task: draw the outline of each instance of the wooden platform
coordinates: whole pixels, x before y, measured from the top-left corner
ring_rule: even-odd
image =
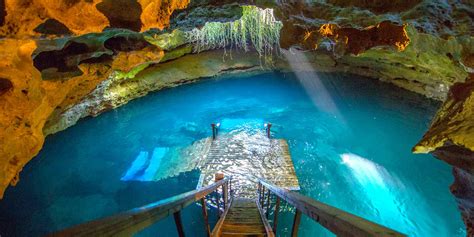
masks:
[[[256,182],[258,178],[263,178],[281,187],[291,190],[299,190],[300,188],[286,140],[280,139],[269,139],[262,134],[257,134],[251,135],[244,133],[228,134],[219,137],[215,140],[209,139],[206,143],[207,148],[202,150],[206,152],[199,166],[201,171],[201,176],[198,184],[198,188],[205,186],[214,182],[214,174],[219,171],[223,172],[227,176],[233,176],[232,186],[237,196],[253,198],[256,194]]]

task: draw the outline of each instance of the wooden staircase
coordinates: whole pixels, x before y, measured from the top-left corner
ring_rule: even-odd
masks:
[[[255,199],[241,198],[234,198],[231,203],[230,206],[222,216],[212,232],[212,236],[232,237],[255,236],[274,236],[270,226],[267,220],[263,215]]]
[[[131,236],[161,220],[173,214],[178,236],[185,237],[185,231],[180,212],[189,205],[200,202],[207,236],[217,236],[240,237],[259,236],[274,237],[278,229],[278,214],[280,210],[280,202],[284,201],[295,209],[295,215],[291,232],[291,237],[297,237],[299,225],[303,214],[318,223],[338,236],[347,237],[357,237],[361,236],[376,237],[384,236],[391,237],[400,237],[405,235],[396,231],[300,194],[293,190],[299,190],[299,185],[289,153],[287,143],[283,140],[266,139],[267,144],[276,141],[276,146],[270,146],[270,151],[281,147],[283,151],[276,155],[257,153],[254,157],[244,153],[232,147],[245,147],[246,144],[230,143],[228,150],[226,146],[220,146],[218,141],[210,148],[206,160],[206,165],[201,171],[207,175],[202,175],[197,189],[111,216],[81,224],[47,235],[57,237],[84,236]],[[242,185],[255,187],[246,190],[253,190],[253,198],[246,197],[245,192],[235,193],[232,187],[232,177],[224,177],[224,173],[214,173],[216,170],[223,170],[235,176],[239,182],[243,180],[252,182],[242,182]],[[207,202],[215,198],[214,207],[219,215],[219,219],[212,232],[209,223]],[[261,166],[265,161],[274,160],[276,156],[281,162],[274,165],[267,165],[263,171],[270,170],[272,174],[278,174],[269,182],[263,178],[268,175],[259,169],[248,169],[254,165]],[[243,170],[233,173],[221,165],[230,162],[236,167],[243,167]],[[216,140],[218,125],[212,123],[213,135],[212,140]],[[267,219],[273,207],[273,222],[271,227]],[[267,124],[267,137],[270,138],[270,130],[271,124]],[[246,176],[261,177],[254,180],[247,180]],[[244,162],[258,161],[246,166]],[[259,143],[253,145],[263,146]],[[241,188],[246,187],[236,185]]]

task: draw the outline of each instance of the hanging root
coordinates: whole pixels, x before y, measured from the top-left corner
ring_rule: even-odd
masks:
[[[247,51],[252,47],[256,50],[260,57],[271,58],[273,51],[279,52],[280,44],[279,46],[280,31],[282,27],[282,23],[276,20],[273,14],[273,9],[263,9],[253,6],[243,6],[243,14],[241,18],[233,22],[208,22],[200,29],[196,28],[187,33],[188,40],[194,43],[194,51],[198,53],[202,51],[206,50],[230,47]]]

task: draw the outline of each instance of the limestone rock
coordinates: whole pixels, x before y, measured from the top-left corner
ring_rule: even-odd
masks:
[[[231,58],[222,61],[223,51],[210,51],[199,54],[191,54],[170,62],[157,64],[140,72],[133,78],[121,78],[116,75],[112,75],[106,80],[102,82],[98,86],[93,92],[85,97],[82,101],[63,112],[58,118],[58,120],[48,123],[44,130],[45,134],[51,134],[65,129],[73,125],[80,119],[90,115],[94,116],[106,111],[122,105],[133,99],[144,96],[149,92],[193,82],[199,79],[237,72],[256,70],[261,70],[259,58],[255,53],[251,55],[239,52],[233,53]]]
[[[353,0],[329,0],[328,2],[338,6],[345,7],[349,7],[354,6],[363,9],[367,9],[373,12],[378,14],[392,12],[400,12],[408,10],[415,6],[423,1],[420,0],[404,0],[382,1],[375,1]]]
[[[458,83],[453,85],[450,90],[448,97],[436,115],[429,129],[425,134],[422,139],[412,150],[416,153],[426,153],[430,152],[439,159],[444,161],[453,166],[453,173],[455,180],[451,187],[451,191],[456,198],[458,205],[467,228],[468,236],[474,235],[474,141],[474,74],[470,74],[470,78],[464,83]]]
[[[141,22],[140,17],[142,13],[141,5],[135,0],[104,0],[97,4],[96,8],[107,17],[110,23],[110,28],[123,28],[132,30],[136,31],[140,31],[142,26]]]
[[[458,83],[453,85],[450,90],[448,98],[439,110],[430,127],[430,128],[423,138],[414,148],[414,152],[421,153],[433,152],[434,151],[445,146],[454,145],[469,150],[474,151],[474,74],[471,74],[470,79],[463,83]],[[454,164],[453,161],[447,163],[466,169],[474,169],[474,157],[468,159],[470,164],[467,168],[462,165]],[[458,158],[457,160],[462,160]]]
[[[181,30],[177,29],[176,29],[169,33],[154,33],[150,32],[149,34],[144,36],[145,40],[163,50],[167,51],[172,50],[187,43],[186,33]]]
[[[59,24],[63,25],[74,34],[77,35],[102,32],[106,27],[113,27],[124,28],[136,31],[145,31],[154,28],[163,29],[169,25],[169,18],[175,9],[184,9],[189,3],[189,0],[113,0],[7,0],[0,12],[0,36],[5,36],[15,38],[22,37],[35,36],[39,34],[34,29],[45,27],[45,19],[54,19]]]
[[[472,197],[474,196],[474,172],[470,171],[471,172],[458,168],[453,168],[453,175],[455,178],[455,182],[451,185],[450,189],[452,193],[455,197],[463,219],[466,226],[467,232],[467,236],[474,236],[474,201]],[[471,154],[471,158],[474,158],[473,152]]]
[[[68,35],[72,33],[65,25],[58,21],[54,19],[47,19],[45,22],[37,26],[34,30],[35,32],[48,35]]]
[[[1,78],[0,79],[0,96],[11,90],[13,88],[13,84],[12,83],[9,79]]]
[[[126,30],[110,30],[103,33],[93,33],[71,38],[61,38],[54,40],[38,40],[39,47],[33,54],[33,61],[36,68],[41,71],[43,79],[66,79],[75,76],[82,75],[82,71],[78,68],[81,63],[103,63],[112,59],[113,56],[123,52],[138,51],[151,46],[144,38],[142,34]],[[147,48],[152,51],[154,49]]]
[[[281,3],[276,6],[277,18],[283,21],[284,25],[282,30],[280,44],[285,48],[297,46],[306,49],[324,51],[333,55],[337,62],[337,66],[346,71],[367,76],[379,78],[409,90],[440,100],[444,100],[451,85],[457,82],[462,82],[467,78],[468,70],[463,66],[463,62],[472,52],[473,38],[471,34],[474,25],[469,15],[473,4],[465,3],[450,4],[433,1],[344,1],[335,0],[324,3],[319,2],[307,3],[299,2]],[[460,24],[452,24],[458,20]]]

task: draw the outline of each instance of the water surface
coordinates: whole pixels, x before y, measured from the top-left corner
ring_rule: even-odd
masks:
[[[152,169],[174,170],[181,162],[179,153],[194,142],[211,135],[210,123],[221,121],[240,121],[250,129],[263,129],[263,122],[273,122],[273,136],[287,139],[303,193],[314,198],[413,236],[465,236],[464,227],[453,197],[448,190],[453,180],[449,166],[428,155],[414,155],[409,151],[426,130],[439,104],[415,94],[378,81],[351,75],[333,74],[317,74],[321,81],[315,83],[291,74],[271,73],[261,75],[214,79],[154,93],[94,118],[87,118],[63,132],[48,137],[42,152],[25,167],[17,187],[8,189],[0,205],[0,236],[38,236],[82,222],[109,215],[196,188],[200,170],[157,177]],[[193,205],[183,213],[186,232],[189,236],[205,236],[199,206]],[[139,235],[150,236],[176,236],[176,230],[170,217]],[[300,229],[300,236],[332,236],[306,217]],[[292,219],[292,213],[283,213],[279,230],[281,236],[289,235]],[[138,172],[141,163],[155,164]]]

